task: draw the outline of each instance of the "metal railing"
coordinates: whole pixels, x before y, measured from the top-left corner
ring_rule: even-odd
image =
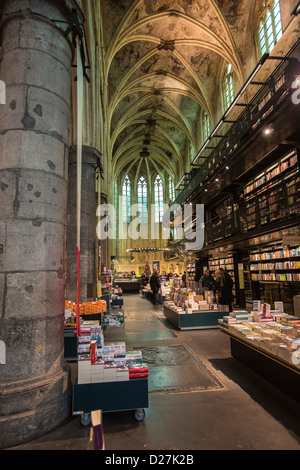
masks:
[[[245,142],[260,129],[262,125],[266,123],[267,118],[291,95],[293,82],[300,73],[298,60],[291,57],[290,56],[298,46],[300,42],[300,39],[294,46],[287,57],[283,58],[266,82],[262,83],[250,82],[244,86],[244,92],[248,89],[246,87],[254,84],[260,87],[258,91],[248,104],[243,104],[244,109],[237,120],[232,122],[231,128],[222,136],[216,136],[216,130],[221,131],[231,121],[226,121],[227,111],[209,139],[209,141],[216,137],[220,140],[213,150],[208,150],[207,146],[198,154],[198,158],[205,158],[204,162],[197,168],[194,168],[189,175],[185,175],[186,187],[179,193],[174,202],[181,205],[190,201],[192,196],[200,187],[204,186],[206,181],[216,173],[221,164],[225,163],[227,159],[240,149]],[[265,60],[272,59],[279,60],[278,57],[268,56]],[[208,151],[210,152],[207,156],[203,153]],[[238,106],[237,102],[234,106]]]

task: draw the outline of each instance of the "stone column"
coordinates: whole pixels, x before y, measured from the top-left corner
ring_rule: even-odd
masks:
[[[70,21],[70,13],[76,2],[67,0],[1,0],[0,42],[2,47],[2,56],[0,64],[0,78],[6,83],[6,105],[0,105],[0,300],[0,339],[6,346],[6,364],[0,364],[0,448],[7,448],[33,439],[59,426],[70,415],[70,377],[69,368],[64,360],[65,241],[67,196],[68,154],[71,114],[70,101],[72,50],[70,39],[64,38],[63,29],[66,25],[57,26],[50,19]]]
[[[97,279],[97,242],[96,229],[97,221],[96,212],[97,208],[96,193],[96,170],[97,160],[102,155],[96,150],[89,147],[83,147],[82,154],[82,187],[81,210],[80,274],[80,303],[92,300],[96,297]],[[67,229],[67,247],[66,270],[66,298],[76,303],[77,297],[77,148],[75,147],[70,149],[69,160],[69,176],[68,205],[67,218],[68,222]]]

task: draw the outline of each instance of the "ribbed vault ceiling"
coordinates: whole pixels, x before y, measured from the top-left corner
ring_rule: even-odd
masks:
[[[213,127],[217,121],[220,104],[220,76],[227,64],[231,62],[237,83],[243,84],[247,37],[247,23],[255,0],[104,0],[103,5],[105,31],[107,102],[107,122],[114,175],[117,177],[123,170],[141,172],[149,176],[154,169],[159,172],[163,169],[176,180],[185,169],[188,149],[192,148],[192,153],[196,154],[201,142],[198,122],[203,109],[210,117]]]

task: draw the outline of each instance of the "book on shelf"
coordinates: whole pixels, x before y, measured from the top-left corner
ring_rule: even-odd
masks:
[[[267,103],[271,98],[272,96],[272,91],[269,91],[266,96],[262,99],[258,106],[259,111],[263,110],[262,109]]]
[[[275,92],[276,92],[283,86],[286,81],[286,77],[284,73],[276,82],[275,85]]]

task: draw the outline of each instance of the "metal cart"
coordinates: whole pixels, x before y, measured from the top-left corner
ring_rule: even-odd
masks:
[[[73,393],[73,415],[81,415],[81,424],[86,425],[90,425],[90,415],[91,411],[100,409],[104,412],[126,411],[133,410],[136,421],[142,421],[145,417],[145,408],[148,408],[148,378],[138,378],[126,381],[104,382],[85,384],[74,384]]]

